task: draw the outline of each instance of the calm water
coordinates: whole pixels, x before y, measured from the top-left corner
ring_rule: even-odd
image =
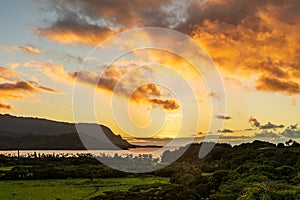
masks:
[[[124,150],[88,150],[90,151],[84,150],[20,150],[20,155],[22,156],[33,155],[34,153],[42,155],[42,154],[49,155],[53,155],[53,154],[57,155],[61,155],[70,156],[80,154],[85,154],[89,153],[95,156],[99,156],[99,155],[104,153],[107,155],[112,155],[116,154],[121,155],[126,155],[131,154],[135,156],[135,155],[144,154],[150,154],[155,158],[159,158],[162,154],[163,152],[158,149],[160,148],[132,148],[134,149]],[[0,150],[0,154],[10,156],[17,156],[17,150]],[[167,150],[174,150],[179,147],[166,147]]]

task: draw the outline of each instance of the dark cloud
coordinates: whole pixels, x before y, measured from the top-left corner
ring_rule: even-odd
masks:
[[[291,80],[287,80],[276,78],[268,77],[262,76],[264,77],[260,77],[256,83],[256,89],[261,91],[274,92],[280,92],[285,93],[291,95],[296,94],[300,94],[300,83]]]
[[[291,125],[287,128],[294,130],[295,129],[297,129],[298,124],[294,124],[296,125]]]
[[[179,18],[178,14],[174,9],[174,0],[147,0],[141,1],[135,0],[131,1],[123,0],[119,1],[101,0],[92,0],[88,1],[80,0],[69,0],[63,1],[55,0],[50,2],[44,2],[49,10],[56,15],[56,20],[51,25],[44,28],[36,28],[35,30],[38,35],[48,37],[52,40],[64,43],[82,43],[91,45],[95,45],[115,33],[131,28],[144,26],[169,27],[176,25]]]
[[[167,8],[165,7],[173,5],[177,1],[171,0],[146,0],[142,1],[136,0],[130,1],[124,0],[118,1],[102,0],[100,1],[96,0],[88,1],[80,0],[75,2],[80,6],[80,13],[85,16],[89,16],[91,20],[103,20],[109,25],[116,28],[119,27],[124,28],[140,26],[155,26],[168,27],[173,26],[177,17],[175,10],[172,9],[172,7]],[[69,1],[73,3],[75,1]]]
[[[218,119],[229,120],[233,118],[229,116],[218,115],[215,115],[216,118]]]
[[[249,123],[250,123],[254,126],[256,127],[260,127],[260,122],[255,118],[251,116],[250,115],[249,121],[248,119]]]
[[[224,129],[222,130],[218,130],[219,133],[233,133],[235,131],[228,129]]]
[[[268,124],[262,125],[261,124],[260,129],[271,129],[284,128],[284,125],[280,124],[282,125],[277,125],[273,124],[270,122],[266,123]]]
[[[197,135],[203,135],[206,134],[202,132],[198,132]]]
[[[279,125],[274,124],[270,122],[266,123],[267,124],[261,125],[261,124],[257,119],[251,116],[248,121],[249,121],[249,124],[250,122],[253,126],[263,130],[269,129],[273,129],[284,128],[285,126],[281,124]]]
[[[255,133],[254,138],[264,139],[272,138],[276,139],[280,139],[283,141],[285,141],[290,138],[295,139],[299,139],[300,137],[300,131],[297,127],[297,125],[291,125],[282,132],[278,133],[267,131],[267,129],[271,129],[275,130],[277,128],[284,128],[284,126],[282,125],[275,125],[269,122],[265,125],[260,126],[260,128],[262,131],[258,133]]]

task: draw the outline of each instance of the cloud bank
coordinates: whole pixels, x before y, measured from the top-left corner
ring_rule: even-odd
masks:
[[[163,0],[127,1],[93,0],[89,1],[79,0],[69,0],[63,1],[55,0],[53,1],[42,1],[43,5],[55,17],[42,27],[36,27],[35,32],[42,37],[47,37],[51,40],[62,43],[96,45],[113,34],[136,27],[152,26],[170,28],[189,35],[205,48],[222,70],[232,77],[239,81],[247,80],[252,82],[255,90],[263,92],[276,92],[288,95],[295,95],[300,94],[300,70],[299,66],[300,48],[299,36],[300,28],[300,3],[296,0],[263,0],[226,0],[222,1],[216,0],[201,1],[195,0],[182,1],[176,0]]]

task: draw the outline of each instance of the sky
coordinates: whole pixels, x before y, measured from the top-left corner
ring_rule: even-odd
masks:
[[[131,140],[142,143],[151,137],[157,142],[175,137],[196,137],[202,140],[206,135],[221,136],[222,140],[231,142],[258,139],[273,141],[300,140],[300,103],[298,99],[300,92],[300,23],[300,2],[296,0],[181,0],[123,0],[119,1],[103,0],[55,0],[51,1],[33,0],[8,0],[1,2],[0,23],[0,113],[7,113],[12,115],[45,118],[58,121],[100,123],[110,127],[115,133]],[[202,48],[203,57],[191,56],[208,69],[215,67],[220,80],[211,77],[207,83],[203,78],[204,71],[197,72],[190,61],[166,51],[150,49],[132,51],[112,62],[111,58],[118,56],[122,51],[117,47],[105,46],[118,41],[126,49],[138,44],[138,38],[154,41],[171,48],[181,45],[178,49],[186,55],[194,50],[185,43],[164,38],[159,34],[152,38],[145,34],[136,35],[132,40],[115,40],[124,32],[145,27],[166,28],[188,37],[186,41],[194,42]],[[210,85],[221,81],[224,88],[224,95],[210,89]],[[105,51],[95,48],[98,44],[103,44]],[[74,101],[74,88],[80,91]],[[213,109],[215,105],[224,104],[224,108]],[[157,83],[144,80],[157,80]]]

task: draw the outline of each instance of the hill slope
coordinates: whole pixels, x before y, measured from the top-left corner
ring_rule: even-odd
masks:
[[[80,131],[78,135],[75,124],[71,123],[58,122],[45,119],[18,117],[7,115],[0,115],[0,149],[16,149],[20,148],[25,149],[94,149],[119,149],[117,148],[126,149],[135,147],[119,136],[114,134],[108,127],[96,124],[77,124]]]

